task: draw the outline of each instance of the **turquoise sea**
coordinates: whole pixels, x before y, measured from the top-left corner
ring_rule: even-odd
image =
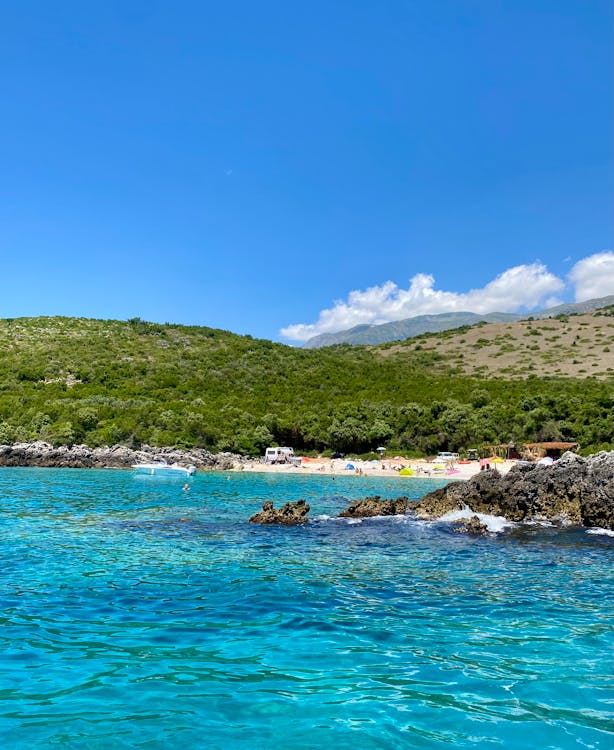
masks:
[[[358,750],[397,748],[612,748],[613,672],[614,537],[531,525],[477,540],[454,532],[445,524],[419,522],[409,517],[352,521],[332,519],[350,500],[372,494],[418,497],[441,481],[213,473],[194,476],[190,491],[182,491],[182,482],[134,477],[130,472],[0,468],[0,747],[5,748],[192,748],[305,750],[324,747]],[[270,498],[276,504],[303,497],[310,503],[312,520],[306,527],[282,528],[249,525],[246,519]]]

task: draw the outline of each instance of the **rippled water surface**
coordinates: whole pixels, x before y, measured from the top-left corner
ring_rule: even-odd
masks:
[[[454,534],[446,524],[424,524],[409,517],[352,522],[332,519],[350,500],[370,494],[419,496],[438,483],[428,481],[216,473],[196,476],[188,493],[179,482],[133,477],[129,472],[0,468],[0,745],[5,748],[253,748],[294,750],[316,748],[612,748],[613,538],[581,531],[530,527],[483,539]],[[279,503],[303,497],[310,503],[312,521],[304,528],[249,526],[247,519],[266,499]]]

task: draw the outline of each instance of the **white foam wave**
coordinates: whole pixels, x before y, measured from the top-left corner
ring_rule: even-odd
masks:
[[[330,521],[339,523],[343,523],[347,525],[353,525],[362,523],[363,518],[351,518],[335,516],[330,516],[326,514],[322,514],[314,517],[314,521]]]
[[[438,519],[440,522],[451,523],[459,520],[468,519],[474,516],[478,517],[479,521],[485,525],[490,533],[501,533],[506,529],[514,527],[515,524],[502,516],[498,516],[473,512],[470,508],[459,510],[451,511]]]
[[[589,528],[586,533],[596,535],[605,535],[614,537],[614,530],[597,527],[594,528]]]
[[[365,520],[376,522],[393,522],[402,523],[406,521],[408,517],[402,514],[398,515],[388,515],[370,516],[366,516],[358,518],[341,518],[337,520],[344,520],[348,522],[362,522]]]
[[[330,516],[326,514],[320,514],[322,515],[315,516],[313,520],[318,521],[331,521],[343,523],[350,525],[359,524],[366,520],[378,522],[387,522],[406,523],[410,518],[404,514],[389,516],[391,515],[372,516],[360,517],[356,518],[335,516]]]

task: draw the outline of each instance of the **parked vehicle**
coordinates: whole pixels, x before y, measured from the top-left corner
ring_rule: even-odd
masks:
[[[293,463],[294,455],[293,447],[270,447],[265,450],[264,463],[269,463],[273,464],[282,463]]]
[[[433,460],[434,463],[441,463],[445,464],[451,462],[457,462],[459,459],[459,454],[448,451],[444,451],[439,453]]]

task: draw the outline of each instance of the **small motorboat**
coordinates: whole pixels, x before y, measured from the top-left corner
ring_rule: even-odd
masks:
[[[140,475],[161,476],[177,476],[186,477],[191,476],[195,473],[196,467],[192,465],[187,467],[182,466],[177,463],[169,464],[164,461],[155,461],[157,462],[147,463],[133,464],[132,467],[135,472]]]

